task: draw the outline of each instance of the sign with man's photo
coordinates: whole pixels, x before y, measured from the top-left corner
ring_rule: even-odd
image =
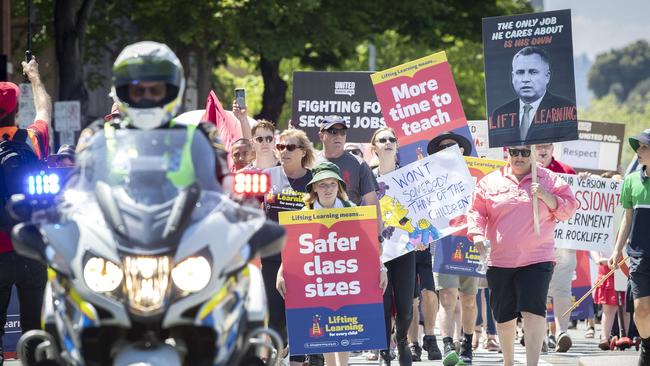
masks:
[[[513,146],[550,143],[577,139],[577,113],[575,91],[571,23],[571,10],[556,11],[501,17],[483,18],[483,36],[487,107],[490,147]]]
[[[359,142],[364,143],[369,142],[375,130],[385,125],[370,77],[371,72],[305,72],[301,71],[293,73],[292,122],[293,126],[306,132],[311,141],[319,141],[318,133],[321,119],[326,116],[335,115],[345,118],[347,125],[347,142]]]

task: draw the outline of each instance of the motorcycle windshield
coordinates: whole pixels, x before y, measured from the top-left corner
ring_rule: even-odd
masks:
[[[95,192],[99,181],[111,187],[116,194],[127,197],[134,202],[145,205],[159,204],[172,200],[195,182],[202,191],[221,192],[216,179],[214,150],[205,136],[197,130],[181,129],[164,129],[147,131],[131,129],[119,129],[107,132],[103,130],[94,136],[88,145],[77,157],[77,164],[80,170],[79,179],[71,188],[81,191]]]
[[[118,247],[127,252],[151,255],[171,250],[177,245],[179,238],[185,227],[195,221],[201,220],[219,205],[225,209],[230,201],[225,198],[217,181],[214,150],[208,140],[200,131],[191,129],[166,129],[145,131],[129,129],[103,131],[94,136],[86,149],[77,155],[79,174],[64,190],[66,199],[72,191],[76,197],[84,197],[72,205],[80,207],[98,206],[108,224],[117,235]]]

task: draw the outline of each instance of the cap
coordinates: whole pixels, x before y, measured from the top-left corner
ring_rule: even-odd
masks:
[[[20,94],[20,90],[18,86],[11,82],[0,82],[0,118],[4,117],[9,114],[15,111],[17,107]]]
[[[327,161],[319,164],[312,169],[313,178],[306,186],[307,190],[309,191],[312,184],[325,179],[330,178],[336,179],[342,183],[343,189],[347,188],[345,182],[342,178],[342,175],[340,169],[336,164]]]
[[[427,148],[427,154],[431,155],[444,149],[440,147],[440,143],[444,140],[449,139],[454,140],[459,146],[463,148],[463,155],[467,156],[471,155],[472,149],[472,145],[470,141],[462,135],[451,132],[444,132],[433,139],[428,143]]]
[[[75,152],[76,148],[74,145],[63,144],[59,149],[58,148],[57,155],[69,157],[74,158],[76,154]]]
[[[645,145],[650,145],[650,128],[645,130],[640,134],[636,136],[632,137],[629,138],[629,142],[634,151],[636,152],[640,145],[640,143],[647,144]]]
[[[345,120],[341,117],[332,115],[334,116],[327,116],[322,119],[320,127],[320,131],[322,131],[328,129],[337,124],[341,124],[346,130],[348,127]]]

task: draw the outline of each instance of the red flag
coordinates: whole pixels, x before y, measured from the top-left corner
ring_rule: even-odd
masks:
[[[203,122],[209,122],[215,125],[217,128],[221,142],[228,153],[228,162],[230,170],[232,171],[233,163],[230,153],[231,147],[234,142],[243,137],[239,121],[231,114],[225,111],[214,91],[211,91],[207,98],[206,102],[205,113],[200,120]]]

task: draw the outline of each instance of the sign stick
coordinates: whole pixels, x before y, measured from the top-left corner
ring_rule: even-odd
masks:
[[[539,216],[538,197],[536,193],[532,198],[533,210],[534,231],[537,236],[540,236]],[[531,157],[532,183],[538,183],[537,175],[536,154],[536,145],[531,145]]]
[[[608,273],[595,283],[593,287],[571,306],[567,311],[562,314],[562,317],[564,317],[577,307],[597,288],[601,286],[603,282],[609,278],[615,271],[617,269],[630,257],[626,256],[617,264],[615,268],[611,269]]]

